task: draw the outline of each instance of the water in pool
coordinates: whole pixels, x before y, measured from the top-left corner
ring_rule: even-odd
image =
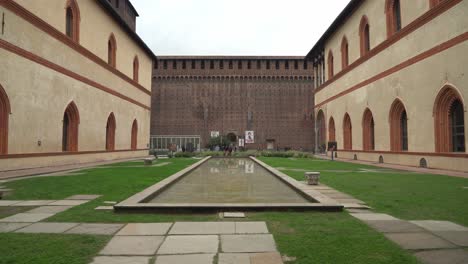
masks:
[[[225,158],[212,158],[193,171],[188,174],[148,202],[151,203],[310,203],[304,198],[291,188],[258,164],[249,159]]]

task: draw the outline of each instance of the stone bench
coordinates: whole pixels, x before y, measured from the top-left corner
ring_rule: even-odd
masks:
[[[155,159],[155,157],[148,157],[144,159],[144,165],[152,165],[152,164]]]
[[[12,189],[0,189],[0,199],[4,198],[2,197],[9,193],[12,192]]]
[[[320,172],[305,172],[305,178],[308,185],[317,185],[319,184]]]

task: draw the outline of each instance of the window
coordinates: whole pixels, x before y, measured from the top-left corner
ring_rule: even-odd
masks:
[[[363,16],[361,20],[359,31],[360,37],[360,50],[361,56],[363,56],[367,54],[370,50],[370,28],[367,17],[365,16]]]
[[[375,143],[374,126],[375,126],[373,117],[372,112],[368,109],[366,109],[363,116],[363,150],[375,150]]]
[[[205,69],[205,62],[203,59],[201,62],[201,69]]]
[[[308,64],[307,61],[304,61],[303,68],[305,70],[309,69],[308,68]]]
[[[329,121],[329,141],[332,142],[336,141],[336,136],[335,123],[333,117],[331,117]]]
[[[1,85],[0,88],[0,155],[4,155],[8,154],[8,131],[9,115],[11,111],[8,97]]]
[[[136,118],[133,122],[131,132],[131,150],[137,150],[137,144],[138,130],[138,126]]]
[[[115,68],[116,66],[116,52],[117,48],[116,41],[114,35],[115,34],[111,34],[108,41],[108,64]]]
[[[115,149],[115,138],[116,124],[115,117],[113,113],[111,113],[108,118],[107,120],[106,129],[106,151],[114,151]]]
[[[278,70],[280,69],[280,63],[277,59],[277,61],[275,61],[275,69]]]
[[[328,79],[331,79],[334,75],[334,60],[332,51],[330,50],[328,54],[328,60],[327,58],[328,68]]]
[[[344,117],[343,124],[343,139],[344,149],[347,150],[352,150],[352,126],[350,117],[348,113],[346,113]]]
[[[393,103],[390,110],[390,116],[389,114],[390,120],[390,146],[392,151],[408,151],[408,130],[407,121],[408,123],[407,113],[403,104],[398,98]]]
[[[67,107],[64,113],[63,119],[62,134],[62,151],[73,152],[78,151],[78,136],[79,118],[79,113],[77,108],[74,102],[71,102]]]
[[[267,61],[266,64],[266,69],[270,69],[271,68],[270,65],[270,61]]]
[[[193,60],[191,62],[191,69],[195,69],[196,67],[196,62],[197,61]]]
[[[175,59],[172,63],[172,67],[175,71],[177,68],[177,62]]]
[[[349,50],[347,38],[344,36],[342,40],[341,47],[342,66],[342,70],[346,68],[349,64]]]
[[[220,61],[219,64],[220,69],[224,69],[224,61]]]
[[[238,69],[242,69],[242,61],[238,61]]]
[[[261,61],[259,60],[257,60],[257,61],[256,65],[257,63],[256,67],[257,69],[261,69]]]
[[[298,70],[298,61],[294,61],[294,69],[297,70]]]
[[[247,69],[251,69],[251,61],[249,61],[251,60],[247,61]]]
[[[321,110],[319,110],[317,117],[316,123],[317,127],[317,137],[318,149],[322,149],[325,146],[326,142],[326,136],[325,117],[324,112]]]
[[[233,61],[229,61],[229,69],[233,69]]]
[[[387,36],[389,37],[401,30],[401,15],[400,0],[386,0],[386,4],[385,8],[387,28]]]
[[[133,63],[133,80],[136,82],[140,81],[139,80],[139,63],[138,56],[135,56]]]
[[[465,139],[464,112],[464,108],[461,97],[455,88],[446,85],[439,93],[436,99],[434,108],[435,136],[436,152],[466,152]]]
[[[210,69],[214,69],[214,62],[212,59],[210,62]]]
[[[78,6],[76,2],[76,0],[68,0],[66,6],[66,24],[65,22],[66,30],[66,35],[74,41],[79,43],[79,34],[80,18],[80,14]]]
[[[163,64],[163,69],[166,70],[167,70],[168,66],[167,61],[164,61]]]
[[[289,61],[285,61],[285,69],[289,69]]]
[[[183,61],[182,62],[182,69],[186,69],[186,65],[187,67],[186,62],[185,60]]]

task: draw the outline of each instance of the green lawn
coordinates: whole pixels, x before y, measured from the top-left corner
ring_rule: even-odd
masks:
[[[250,214],[242,221],[266,221],[275,238],[281,253],[298,259],[293,264],[326,263],[399,264],[418,263],[414,257],[388,240],[381,234],[346,213],[292,212],[260,212]],[[216,214],[144,214],[140,213],[124,214],[117,214],[112,211],[97,211],[93,209],[107,201],[121,201],[197,161],[193,159],[179,158],[160,162],[172,162],[168,165],[160,167],[134,167],[138,163],[124,163],[84,170],[82,175],[58,177],[45,177],[20,180],[4,184],[15,191],[7,199],[62,199],[75,194],[101,194],[103,197],[54,216],[46,221],[61,222],[161,222],[184,221],[221,221]],[[102,248],[110,237],[94,236],[50,235],[2,234],[0,241],[1,254],[0,263],[60,263],[87,264],[92,256]],[[324,161],[277,159],[262,159],[277,166],[296,168],[304,167],[308,169],[311,163],[330,167],[326,169],[337,169],[335,165]],[[353,166],[343,163],[337,163],[340,169],[347,170]],[[294,173],[294,177],[302,177],[302,172]]]
[[[298,159],[294,160],[281,158],[261,158],[261,160],[274,167],[301,169],[321,172],[321,182],[366,202],[378,212],[384,212],[406,220],[446,220],[456,222],[463,225],[468,226],[468,190],[462,187],[468,186],[468,179],[440,175],[424,174],[384,169],[376,167],[349,163],[309,159]],[[304,180],[304,172],[299,171],[283,170],[281,171],[299,180]],[[380,170],[377,172],[363,172],[361,169]],[[330,172],[330,170],[342,170],[347,172]]]

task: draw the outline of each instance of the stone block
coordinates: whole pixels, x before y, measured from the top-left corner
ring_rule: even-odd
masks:
[[[438,221],[428,220],[424,220],[422,221],[410,221],[413,223],[427,230],[432,231],[468,231],[468,228],[465,227],[448,221]]]
[[[424,232],[425,230],[418,226],[409,222],[400,220],[378,220],[376,221],[366,221],[366,223],[372,227],[380,232],[385,233],[401,233],[420,232]]]
[[[102,196],[100,195],[74,195],[72,196],[71,196],[67,198],[64,199],[67,200],[85,200],[87,201],[96,199]]]
[[[49,204],[47,205],[54,206],[77,206],[88,202],[88,200],[59,200]]]
[[[94,258],[93,262],[89,263],[92,264],[148,264],[151,259],[151,257],[134,256],[130,257],[114,256],[99,256]]]
[[[172,223],[132,223],[128,224],[117,233],[117,236],[137,236],[158,235],[166,235],[169,229],[172,225]]]
[[[238,234],[261,234],[268,233],[268,229],[265,222],[236,222],[235,225],[235,233]]]
[[[33,200],[29,201],[23,201],[19,203],[16,203],[15,206],[41,206],[50,204],[56,201],[54,200]]]
[[[250,254],[246,253],[220,253],[218,259],[218,264],[251,264],[250,261]]]
[[[187,263],[194,264],[213,264],[215,254],[189,254],[187,255],[167,255],[157,256],[155,264],[183,264]]]
[[[456,247],[456,246],[440,238],[428,233],[386,233],[385,236],[389,239],[393,241],[405,249],[413,250],[434,249],[452,248]]]
[[[173,235],[178,234],[184,235],[201,234],[205,235],[214,234],[235,234],[235,222],[176,222],[173,226],[169,232],[169,234]]]
[[[275,243],[272,234],[256,234],[254,235],[221,235],[221,246],[222,252],[229,253],[266,252],[275,252],[277,251]]]
[[[35,223],[28,226],[24,228],[17,230],[16,233],[63,233],[68,230],[78,225],[78,223],[48,223],[42,222],[40,223]]]
[[[464,264],[468,263],[468,251],[461,249],[444,249],[442,250],[437,250],[423,251],[415,253],[415,255],[422,263],[429,264]]]
[[[224,212],[223,215],[224,218],[246,218],[245,213],[239,212]]]
[[[283,262],[280,254],[276,252],[270,252],[268,253],[263,253],[251,254],[250,257],[250,264],[283,264]]]
[[[398,219],[394,217],[387,214],[375,213],[351,213],[350,215],[363,221],[367,221],[384,220],[398,220]]]
[[[433,233],[442,238],[459,246],[466,247],[468,247],[468,231],[436,231]]]
[[[28,211],[25,213],[45,213],[56,214],[67,210],[73,207],[71,206],[42,206]]]
[[[0,206],[11,206],[21,202],[22,202],[24,201],[16,200],[0,200]]]
[[[66,232],[68,234],[85,234],[104,235],[112,235],[119,231],[124,225],[125,224],[90,224],[84,223],[86,224],[81,224],[71,229]]]
[[[43,213],[38,214],[34,213],[34,214],[29,213],[19,213],[6,218],[0,219],[0,222],[27,223],[38,222],[54,215],[55,214]]]
[[[161,236],[114,236],[111,240],[104,248],[99,254],[101,255],[134,256],[153,256],[165,238]]]
[[[108,210],[112,210],[115,208],[112,206],[99,206],[94,209],[96,210],[105,210],[103,211]]]
[[[218,236],[214,235],[206,235],[188,236],[181,235],[177,236],[168,236],[163,243],[158,251],[157,255],[166,255],[183,254],[206,253],[217,253],[219,241]]]
[[[32,223],[0,223],[0,233],[5,233],[14,231],[27,226],[31,224]]]

